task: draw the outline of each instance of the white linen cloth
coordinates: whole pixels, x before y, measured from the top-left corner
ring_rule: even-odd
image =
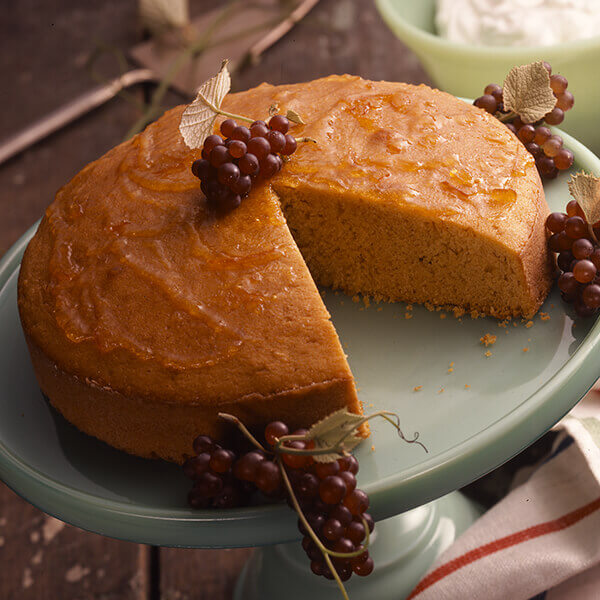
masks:
[[[554,428],[559,432],[549,456],[533,467],[516,474],[512,491],[482,516],[443,553],[409,596],[410,600],[530,600],[600,600],[600,391],[595,390]]]

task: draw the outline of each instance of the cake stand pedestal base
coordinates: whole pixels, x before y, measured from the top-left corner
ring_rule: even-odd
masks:
[[[369,577],[363,578],[354,575],[345,585],[351,600],[401,600],[408,595],[437,557],[470,525],[480,516],[481,510],[457,491],[430,503],[377,523],[369,551],[375,562],[375,570]],[[309,561],[301,547],[300,542],[259,548],[245,566],[236,587],[234,600],[278,600],[284,597],[288,600],[331,600],[340,597],[336,583],[314,575],[310,570]]]

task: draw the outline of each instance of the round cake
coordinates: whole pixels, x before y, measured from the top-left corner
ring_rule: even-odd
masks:
[[[315,138],[317,144],[303,144],[277,176],[254,187],[240,207],[223,216],[209,209],[190,168],[201,152],[185,146],[178,129],[183,107],[174,108],[140,134],[86,167],[59,191],[24,255],[19,280],[19,311],[39,385],[54,406],[78,428],[132,454],[181,462],[192,453],[192,440],[201,432],[222,440],[230,427],[217,416],[220,411],[235,414],[254,429],[277,417],[293,427],[307,426],[335,410],[361,411],[350,369],[314,282],[391,301],[419,302],[501,317],[533,316],[549,291],[551,272],[544,225],[548,210],[532,157],[503,125],[486,113],[447,94],[423,86],[367,81],[351,76],[334,76],[308,83],[275,87],[268,85],[226,97],[224,109],[263,120],[272,104],[299,112],[306,124],[294,127],[293,134]]]

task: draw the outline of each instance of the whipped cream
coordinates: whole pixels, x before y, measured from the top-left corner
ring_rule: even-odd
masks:
[[[437,0],[436,25],[440,36],[452,41],[471,45],[490,46],[528,46],[551,45],[600,35],[600,0]]]

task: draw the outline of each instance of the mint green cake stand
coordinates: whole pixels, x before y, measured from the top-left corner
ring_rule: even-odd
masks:
[[[398,303],[366,306],[340,294],[328,293],[325,300],[345,348],[367,412],[384,409],[399,413],[407,437],[418,431],[428,453],[418,446],[405,444],[387,422],[373,422],[371,438],[356,450],[360,462],[359,485],[371,495],[371,512],[378,523],[372,546],[377,568],[369,578],[352,577],[347,586],[352,600],[398,600],[406,596],[435,558],[480,514],[456,490],[502,464],[547,431],[579,401],[600,374],[600,323],[593,319],[572,320],[554,289],[541,310],[550,318],[535,317],[529,327],[519,322],[501,328],[496,320],[460,318]],[[131,457],[77,431],[49,408],[36,383],[19,323],[16,302],[18,267],[25,246],[35,231],[32,227],[0,262],[0,479],[42,510],[76,526],[104,535],[145,544],[207,548],[265,546],[254,554],[239,580],[235,598],[249,600],[285,598],[338,599],[336,585],[312,575],[299,544],[295,515],[283,504],[222,511],[193,511],[186,508],[187,481],[176,465]],[[600,160],[566,134],[564,143],[576,153],[576,169],[600,174]],[[567,179],[565,175],[545,186],[551,210],[562,209],[568,200]],[[479,341],[488,332],[498,338],[487,350]]]

